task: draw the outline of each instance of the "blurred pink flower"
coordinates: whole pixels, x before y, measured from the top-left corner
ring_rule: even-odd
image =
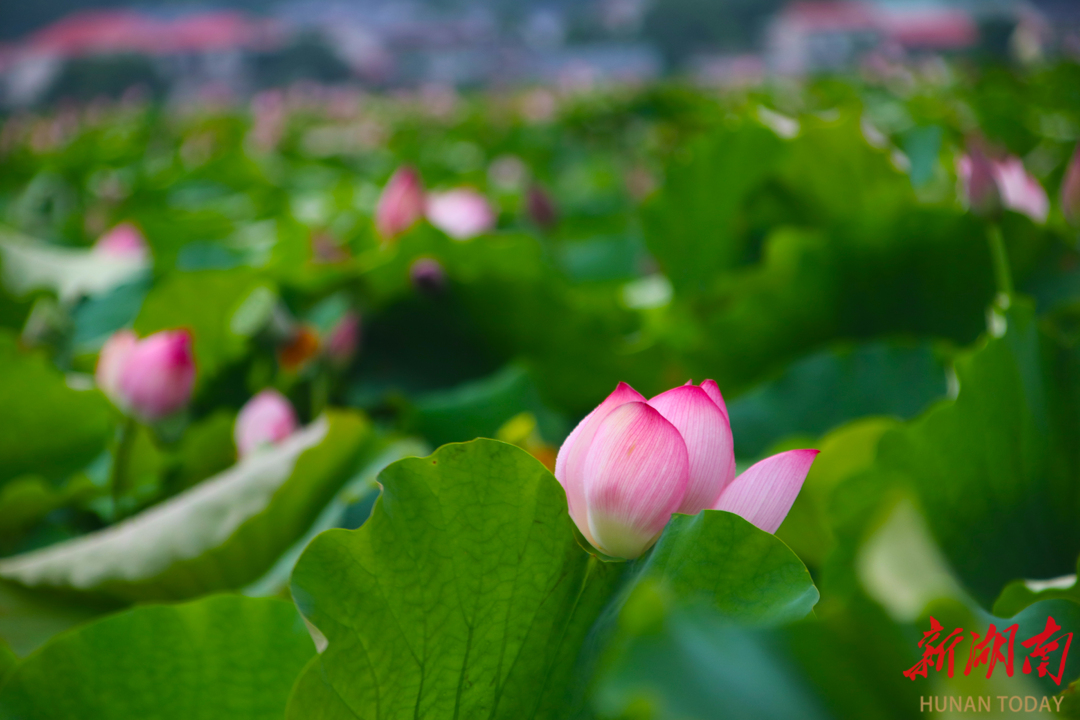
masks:
[[[96,372],[96,380],[101,390],[122,410],[145,422],[157,421],[182,409],[190,399],[196,374],[190,334],[185,330],[162,331],[139,340],[131,330],[121,330],[114,334],[101,349]]]
[[[526,200],[527,211],[530,218],[536,225],[545,230],[551,230],[558,223],[558,213],[554,202],[551,197],[541,186],[534,184],[528,188]]]
[[[1067,169],[1061,187],[1061,203],[1063,212],[1066,218],[1072,225],[1080,227],[1080,144],[1078,144]]]
[[[423,216],[424,206],[424,191],[419,173],[411,167],[403,166],[396,171],[383,190],[376,207],[375,222],[378,233],[385,240],[390,240],[411,228]]]
[[[234,427],[234,438],[238,453],[241,458],[245,457],[261,447],[279,444],[293,434],[298,426],[295,412],[290,402],[280,393],[273,389],[265,389],[250,399],[239,412]]]
[[[555,475],[566,491],[569,513],[584,536],[599,550],[614,557],[637,558],[656,541],[673,512],[695,514],[706,508],[735,512],[764,531],[774,533],[786,516],[805,479],[817,450],[793,450],[767,458],[736,477],[732,435],[725,404],[716,383],[709,379],[697,387],[691,383],[666,391],[648,401],[624,382],[573,430],[558,452]]]
[[[1037,180],[1027,172],[1021,160],[1013,155],[999,161],[993,161],[994,177],[1001,194],[1004,207],[1026,215],[1036,222],[1045,223],[1049,213],[1049,200],[1045,190]]]
[[[446,274],[441,264],[435,258],[422,257],[417,259],[411,264],[409,272],[412,285],[420,292],[429,295],[436,295],[442,292],[446,286]]]
[[[969,154],[960,156],[957,160],[957,172],[960,183],[960,195],[969,209],[979,215],[989,215],[997,212],[1001,206],[1001,195],[994,176],[993,163],[977,148],[973,148]]]
[[[961,156],[957,162],[957,170],[960,181],[962,197],[973,212],[982,215],[990,215],[1002,207],[1024,214],[1039,223],[1045,222],[1049,213],[1049,200],[1045,191],[1039,182],[1026,171],[1021,160],[1013,155],[1000,159],[987,158],[980,150],[974,149],[967,155]]]
[[[134,224],[125,222],[114,227],[99,238],[95,244],[93,250],[98,253],[115,257],[143,261],[149,259],[149,249],[143,234]]]
[[[347,365],[355,355],[359,345],[361,333],[361,320],[359,314],[353,311],[348,311],[329,332],[324,342],[324,352],[331,362],[340,366]]]
[[[487,199],[481,193],[469,188],[459,188],[448,191],[429,193],[426,203],[426,214],[430,223],[455,240],[466,240],[489,231],[494,228],[497,219],[494,211]]]

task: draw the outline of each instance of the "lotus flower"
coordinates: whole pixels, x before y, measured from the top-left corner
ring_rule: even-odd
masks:
[[[973,149],[969,154],[961,156],[957,161],[957,172],[961,187],[961,196],[972,212],[981,215],[989,215],[997,212],[1001,206],[1001,195],[994,176],[994,168],[992,162],[978,149]]]
[[[459,188],[448,191],[432,193],[428,196],[426,204],[426,215],[432,224],[452,238],[458,240],[466,240],[484,233],[492,229],[496,222],[496,214],[486,198],[476,191],[468,188]]]
[[[376,209],[375,222],[378,233],[386,240],[392,239],[411,228],[423,216],[424,206],[424,191],[419,173],[413,168],[406,166],[398,169],[387,183],[379,199]]]
[[[341,366],[347,365],[354,356],[359,346],[361,329],[361,322],[360,317],[356,312],[347,311],[328,333],[325,342],[325,353],[327,358],[336,365]]]
[[[968,155],[963,156],[956,162],[964,199],[973,212],[982,215],[990,215],[1002,207],[1024,214],[1039,223],[1045,222],[1049,213],[1049,200],[1045,191],[1039,182],[1026,171],[1021,160],[1011,155],[1000,160],[988,158],[976,149]]]
[[[265,389],[249,400],[243,407],[237,417],[234,429],[234,438],[238,453],[241,458],[264,446],[280,444],[297,430],[297,419],[292,405],[282,394],[273,389]]]
[[[1003,205],[1007,208],[1029,216],[1033,220],[1040,223],[1046,222],[1049,212],[1049,199],[1044,189],[1038,181],[1026,171],[1020,158],[1010,156],[1000,161],[994,161],[994,176],[1001,194]]]
[[[1063,212],[1066,218],[1072,225],[1080,227],[1080,144],[1078,144],[1066,172],[1061,188],[1061,202]]]
[[[114,334],[101,349],[96,372],[96,379],[99,387],[120,409],[145,422],[155,421],[177,412],[185,406],[190,398],[195,378],[195,368],[190,334],[185,330],[162,331],[140,340],[130,330],[123,330]]]
[[[674,512],[695,514],[705,508],[735,512],[764,531],[774,533],[788,513],[818,451],[814,450],[792,450],[764,459],[736,477],[732,435],[725,404],[716,382],[708,379],[699,386],[688,383],[647,400],[624,382],[577,426],[558,451],[555,474],[567,493],[569,513],[582,533],[593,546],[612,557],[637,558],[653,544]]]
[[[93,250],[97,253],[114,257],[142,261],[148,260],[149,250],[144,236],[136,226],[130,223],[121,223],[102,235],[95,244]]]

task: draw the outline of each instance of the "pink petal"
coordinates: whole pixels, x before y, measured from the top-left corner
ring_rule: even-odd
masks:
[[[689,385],[671,389],[649,400],[648,404],[655,409],[679,431],[686,445],[689,456],[689,481],[685,496],[678,509],[679,513],[696,514],[702,509],[712,507],[724,489],[735,477],[735,463],[732,432],[726,416],[703,388]]]
[[[993,162],[993,174],[1001,193],[1002,202],[1005,207],[1027,215],[1036,222],[1044,223],[1049,215],[1049,199],[1041,184],[1027,172],[1021,160],[1015,157],[1009,157],[1004,160]]]
[[[361,333],[361,319],[358,313],[350,310],[336,324],[329,333],[325,343],[325,351],[328,358],[337,365],[343,366],[348,364],[354,356],[359,345]]]
[[[723,413],[725,418],[729,418],[728,411],[724,399],[716,382],[712,378],[702,382],[700,386],[714,403],[718,406]]]
[[[129,258],[139,260],[146,260],[149,254],[148,246],[142,233],[136,226],[130,223],[121,223],[100,237],[94,245],[94,252],[119,258]]]
[[[1080,226],[1080,143],[1078,143],[1064,177],[1061,187],[1061,203],[1063,212],[1067,220],[1074,226]]]
[[[818,450],[810,449],[798,449],[780,453],[764,459],[753,465],[736,478],[722,493],[714,509],[736,513],[766,532],[773,533],[777,530],[789,511],[800,490]]]
[[[959,157],[956,162],[957,173],[960,184],[961,195],[966,205],[976,214],[987,215],[995,212],[1001,204],[1001,197],[994,175],[993,163],[977,148],[972,148],[969,154]]]
[[[614,557],[636,558],[651,546],[683,499],[688,482],[689,459],[686,447],[677,429],[645,402],[629,402],[616,408],[600,423],[590,447],[584,464],[585,494],[591,539],[598,549]]]
[[[567,494],[569,513],[583,533],[589,538],[584,488],[584,464],[586,456],[600,423],[616,408],[628,402],[644,402],[645,398],[627,384],[620,382],[616,389],[596,408],[577,425],[562,444],[556,458],[555,476],[563,486]]]
[[[459,188],[450,191],[430,193],[427,199],[425,212],[431,224],[455,240],[466,240],[491,230],[496,225],[496,215],[486,198],[476,191],[468,188]]]
[[[181,409],[189,399],[194,385],[195,369],[190,334],[185,330],[159,332],[138,342],[130,352],[120,374],[119,390],[125,405],[136,416],[145,421],[158,420]]]
[[[411,167],[405,166],[398,169],[387,183],[379,199],[375,214],[375,222],[377,230],[384,239],[391,239],[407,230],[422,217],[424,204],[424,195],[422,182],[419,173]]]
[[[98,387],[117,405],[124,409],[119,387],[124,365],[138,341],[135,333],[129,330],[120,330],[112,335],[106,342],[100,352],[95,372],[95,377]]]
[[[292,404],[280,393],[273,389],[265,389],[249,400],[238,414],[234,429],[234,437],[238,453],[242,457],[263,446],[278,444],[293,434],[297,428],[297,420]]]

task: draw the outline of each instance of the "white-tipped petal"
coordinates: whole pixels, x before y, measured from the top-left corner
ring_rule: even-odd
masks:
[[[584,463],[584,488],[591,541],[602,551],[615,557],[636,558],[651,546],[683,499],[688,481],[689,459],[685,444],[678,430],[657,411],[644,402],[629,402],[616,407],[599,423]]]
[[[678,512],[692,515],[713,506],[723,490],[735,478],[735,463],[732,432],[726,415],[703,387],[687,385],[671,389],[649,400],[648,404],[655,409],[679,431],[685,443],[689,456],[689,478],[687,490]]]
[[[592,542],[588,530],[584,491],[584,480],[583,473],[585,457],[598,427],[611,411],[628,402],[644,402],[645,398],[638,393],[630,385],[621,382],[611,394],[576,426],[560,447],[556,460],[555,475],[566,491],[570,514],[582,532]]]

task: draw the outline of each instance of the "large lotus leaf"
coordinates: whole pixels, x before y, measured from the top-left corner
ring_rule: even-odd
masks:
[[[984,224],[974,218],[950,209],[913,207],[873,232],[855,225],[819,230],[779,228],[764,240],[762,263],[732,272],[717,280],[712,292],[697,298],[685,309],[691,322],[673,324],[668,332],[682,343],[688,370],[693,377],[714,377],[726,391],[737,391],[771,375],[780,374],[787,363],[835,339],[863,338],[902,333],[941,337],[964,343],[972,342],[985,327],[985,309],[996,292]],[[1017,281],[1027,278],[1045,241],[1024,217],[1007,217],[1005,240]]]
[[[0,718],[15,720],[19,718],[107,720],[190,720],[226,717],[247,720],[276,720],[281,717],[293,681],[315,650],[301,619],[290,602],[223,595],[177,605],[148,605],[112,615],[54,638],[14,668],[0,692]]]
[[[353,413],[333,413],[318,420],[277,447],[248,457],[228,470],[117,525],[72,540],[0,561],[0,576],[28,585],[89,592],[128,600],[181,599],[226,589],[237,589],[256,579],[305,531],[348,476],[361,449],[372,437],[369,423]]]
[[[853,526],[865,521],[868,508],[858,509],[859,498],[879,496],[888,488],[907,485],[915,488],[933,534],[952,567],[974,597],[988,609],[1004,586],[1012,580],[1054,578],[1073,572],[1080,547],[1080,527],[1075,520],[1080,508],[1080,446],[1076,444],[1077,359],[1074,353],[1038,330],[1028,305],[1020,304],[994,321],[1003,336],[987,338],[977,349],[958,362],[959,394],[955,401],[942,404],[924,416],[882,436],[876,462],[869,470],[852,478],[837,492]]]
[[[767,624],[805,617],[818,597],[804,565],[778,540],[731,513],[708,511],[694,517],[676,515],[651,553],[636,564],[603,562],[583,551],[575,539],[562,488],[546,469],[521,449],[487,439],[443,447],[430,458],[402,460],[379,475],[385,491],[367,523],[357,531],[330,531],[313,540],[293,573],[293,593],[304,615],[324,634],[329,646],[297,682],[288,717],[393,718],[414,715],[525,718],[564,717],[581,703],[590,672],[631,587],[645,580],[719,610],[731,621]],[[620,577],[631,584],[619,592]]]
[[[736,720],[818,720],[828,716],[818,698],[774,642],[770,643],[762,633],[732,625],[727,619],[703,606],[680,602],[647,582],[636,588],[625,608],[613,649],[617,648],[601,671],[591,699],[592,707],[601,718],[649,718],[653,720],[675,720],[720,717]]]
[[[726,617],[744,624],[773,625],[803,619],[811,613],[819,595],[805,566],[787,546],[773,535],[763,532],[738,515],[723,511],[705,510],[693,516],[675,514],[650,554],[641,562],[637,582],[656,581],[679,597],[692,601],[703,601]]]
[[[370,519],[358,531],[330,530],[313,540],[293,571],[293,594],[303,614],[329,641],[327,649],[306,671],[290,701],[288,717],[468,717],[521,718],[558,716],[579,645],[611,592],[622,566],[603,563],[582,551],[574,538],[562,488],[541,464],[523,451],[495,440],[445,446],[428,458],[405,459],[390,466],[379,476],[385,490]]]
[[[810,355],[789,366],[780,377],[728,402],[737,456],[748,458],[760,456],[774,443],[792,435],[819,436],[850,420],[871,415],[891,416],[906,419],[916,416],[932,402],[946,396],[946,370],[929,343],[906,344],[877,341],[850,346],[842,346]]]
[[[523,234],[493,235],[465,242],[455,242],[423,227],[403,236],[392,253],[363,275],[374,296],[386,303],[410,291],[409,268],[418,257],[433,257],[443,265],[448,279],[446,290],[437,298],[398,304],[418,310],[398,320],[397,331],[408,330],[403,340],[393,339],[410,352],[405,355],[407,365],[422,367],[427,360],[426,376],[441,377],[447,372],[438,365],[445,359],[455,365],[470,362],[484,371],[456,378],[456,382],[488,374],[512,359],[522,359],[529,368],[543,398],[559,409],[585,414],[623,379],[648,395],[661,391],[665,351],[660,345],[641,342],[641,316],[621,305],[617,293],[605,285],[572,285],[552,263],[536,238]],[[399,363],[383,362],[393,372]],[[372,340],[372,352],[380,353]],[[424,332],[414,330],[422,324]]]
[[[746,195],[775,170],[785,151],[785,143],[771,131],[758,123],[747,122],[734,129],[725,129],[692,144],[668,170],[664,187],[646,207],[643,213],[646,243],[679,293],[692,293],[709,286],[719,273],[745,263],[751,259],[749,243],[738,220]]]
[[[111,410],[103,395],[96,391],[76,390],[67,385],[63,376],[40,354],[21,351],[14,333],[0,330],[0,406],[3,410],[0,424],[0,484],[24,474],[36,474],[55,482],[84,467],[105,449],[112,427]]]

